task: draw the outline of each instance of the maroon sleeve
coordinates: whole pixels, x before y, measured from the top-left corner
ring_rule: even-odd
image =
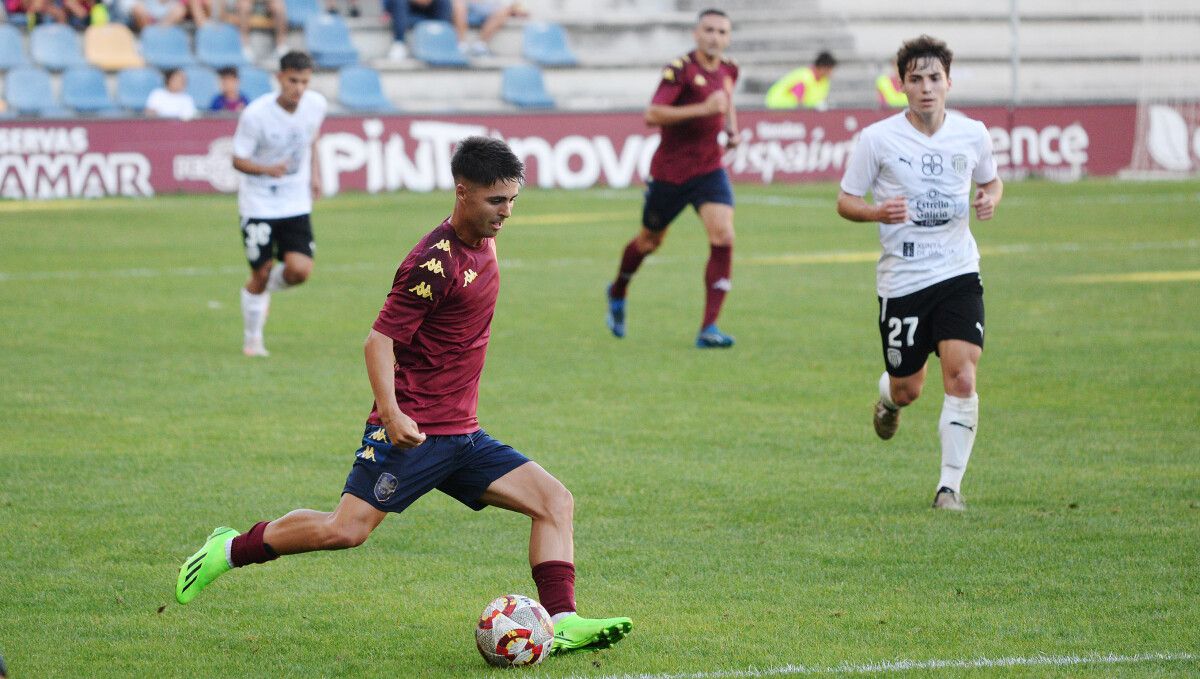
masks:
[[[395,276],[392,290],[372,327],[377,331],[388,336],[400,344],[408,344],[425,319],[446,297],[454,288],[452,283],[454,275],[448,254],[434,248],[427,248],[425,252],[415,251],[402,263]]]
[[[663,68],[662,77],[650,104],[661,105],[674,105],[684,90],[682,79],[682,69],[673,63]]]

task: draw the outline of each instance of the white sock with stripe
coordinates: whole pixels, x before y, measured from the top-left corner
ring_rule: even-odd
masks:
[[[948,487],[956,492],[960,491],[961,483],[975,440],[978,417],[978,393],[966,398],[957,397],[946,394],[939,422],[939,432],[942,450],[941,476],[938,487]]]

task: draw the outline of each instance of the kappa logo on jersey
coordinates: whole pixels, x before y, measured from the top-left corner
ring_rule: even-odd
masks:
[[[697,74],[694,79],[694,84],[698,87],[702,87],[706,86],[707,82],[706,78],[702,74]]]
[[[442,250],[448,253],[450,252],[450,244],[448,239],[444,239],[430,247]]]
[[[373,461],[376,461],[375,452],[374,448],[371,446],[364,446],[359,452],[357,456],[362,459]]]
[[[952,156],[951,165],[956,174],[961,175],[965,174],[967,167],[967,157],[963,154],[956,154]]]
[[[670,68],[664,68],[662,74],[662,79],[669,82],[673,82],[675,79],[675,75],[674,71]]]
[[[432,300],[433,296],[432,288],[425,282],[420,282],[415,286],[407,290],[413,293],[417,296],[427,300]]]
[[[418,267],[439,275],[445,278],[445,272],[443,264],[441,261],[435,258],[431,258],[426,262]]]
[[[465,287],[471,283],[475,280],[478,274],[473,269],[469,269],[464,272],[464,280],[463,287]]]
[[[387,441],[387,437],[386,430],[381,427],[371,433],[368,437],[369,438],[376,441]]]
[[[684,63],[683,59],[677,58],[670,63],[674,68],[679,69],[683,68]]]

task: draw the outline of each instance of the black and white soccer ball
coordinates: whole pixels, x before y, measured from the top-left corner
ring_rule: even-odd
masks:
[[[534,665],[542,661],[550,652],[553,641],[553,623],[546,609],[537,601],[522,595],[511,594],[499,597],[489,603],[482,613],[475,630],[477,648],[487,663],[499,667],[508,667]]]

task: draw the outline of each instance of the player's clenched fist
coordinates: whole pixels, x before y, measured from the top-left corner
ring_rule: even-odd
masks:
[[[711,93],[706,100],[707,105],[712,113],[726,114],[729,110],[730,102],[729,94],[723,90],[718,90]]]
[[[977,189],[976,195],[973,204],[978,219],[982,221],[989,220],[993,217],[995,208],[995,203],[991,195],[982,189]]]
[[[898,196],[889,199],[878,205],[880,211],[880,215],[878,221],[888,224],[899,224],[907,221],[907,201],[903,196]]]

